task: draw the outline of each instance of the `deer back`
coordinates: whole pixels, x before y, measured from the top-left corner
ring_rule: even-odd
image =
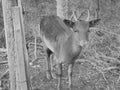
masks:
[[[67,27],[62,20],[63,19],[61,19],[57,16],[46,16],[41,19],[40,27],[40,31],[41,37],[43,41],[46,45],[46,46],[52,50],[54,52],[58,52],[60,47],[62,44],[62,43],[66,42],[66,41],[71,34],[72,34],[72,30],[69,30],[71,29]]]

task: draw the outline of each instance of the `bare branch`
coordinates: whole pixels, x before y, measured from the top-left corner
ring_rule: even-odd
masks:
[[[3,61],[1,62],[0,63],[1,64],[8,64],[8,61]]]
[[[90,17],[90,12],[88,8],[87,12],[88,10],[88,16],[85,21],[89,21]]]

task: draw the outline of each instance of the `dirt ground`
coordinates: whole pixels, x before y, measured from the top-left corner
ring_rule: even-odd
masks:
[[[73,74],[72,78],[73,77],[72,81],[73,85],[73,89],[71,90],[120,90],[120,81],[118,81],[119,75],[115,73],[108,71],[104,72],[104,74],[102,73],[93,66],[93,65],[88,62],[84,62],[82,63],[78,61],[79,62],[76,62],[73,70]],[[33,90],[57,90],[57,82],[58,80],[56,79],[48,80],[46,76],[46,64],[45,62],[43,63],[42,61],[42,64],[39,63],[40,66],[38,67],[31,67],[31,71],[32,71],[31,75],[31,79],[32,85]],[[68,90],[68,84],[67,69],[67,65],[63,65],[63,71],[62,86],[62,90]],[[54,72],[57,72],[57,68],[56,68]]]

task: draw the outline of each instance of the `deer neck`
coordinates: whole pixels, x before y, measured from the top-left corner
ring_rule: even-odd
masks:
[[[74,47],[75,46],[79,46],[80,44],[80,42],[78,38],[78,34],[76,32],[72,34],[73,42]]]
[[[76,33],[73,33],[71,36],[72,45],[73,51],[74,52],[79,52],[81,47],[78,39],[76,35]]]

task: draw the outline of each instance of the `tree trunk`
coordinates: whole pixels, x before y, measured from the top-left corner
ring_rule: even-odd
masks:
[[[10,90],[30,90],[30,81],[28,73],[28,57],[25,42],[26,44],[25,40],[24,27],[23,22],[22,11],[21,0],[2,0],[2,4],[4,20],[4,24],[6,40],[6,46],[7,50],[8,60],[10,75]],[[13,14],[12,11],[13,11],[12,8],[14,6],[19,6],[19,10],[15,11],[17,12]],[[16,47],[15,44],[15,40],[16,42]],[[14,16],[15,15],[17,16]],[[15,23],[16,22],[18,23]]]
[[[24,58],[25,72],[27,85],[28,90],[32,90],[32,88],[30,79],[30,75],[29,72],[30,74],[29,67],[28,55],[27,51],[25,37],[25,33],[24,26],[23,17],[22,13],[23,15],[22,11],[23,13],[22,9],[23,10],[21,1],[23,0],[18,0],[18,5],[20,8],[20,12],[21,26],[21,32],[22,38],[23,52]]]
[[[61,17],[63,19],[68,18],[68,0],[56,0],[57,2],[57,16]]]
[[[27,83],[26,73],[27,73],[25,69],[26,65],[25,64],[25,59],[26,61],[25,57],[27,57],[25,53],[24,52],[24,44],[26,43],[23,42],[24,40],[23,41],[22,28],[23,30],[22,25],[20,14],[20,9],[17,5],[16,7],[13,7],[12,10],[13,14],[12,12],[13,17],[13,21],[14,25],[13,23],[14,28],[14,32],[15,42],[16,58],[16,67],[17,65],[16,70],[16,82],[17,80],[16,84],[17,83],[16,87],[17,85],[17,90],[28,90]]]
[[[13,29],[14,31],[13,27],[12,18],[11,6],[12,8],[12,0],[2,0],[2,5],[4,22],[5,33],[6,39],[6,44],[8,59],[9,68],[10,76],[10,90],[16,90],[16,82],[15,67],[15,51],[14,38]]]

